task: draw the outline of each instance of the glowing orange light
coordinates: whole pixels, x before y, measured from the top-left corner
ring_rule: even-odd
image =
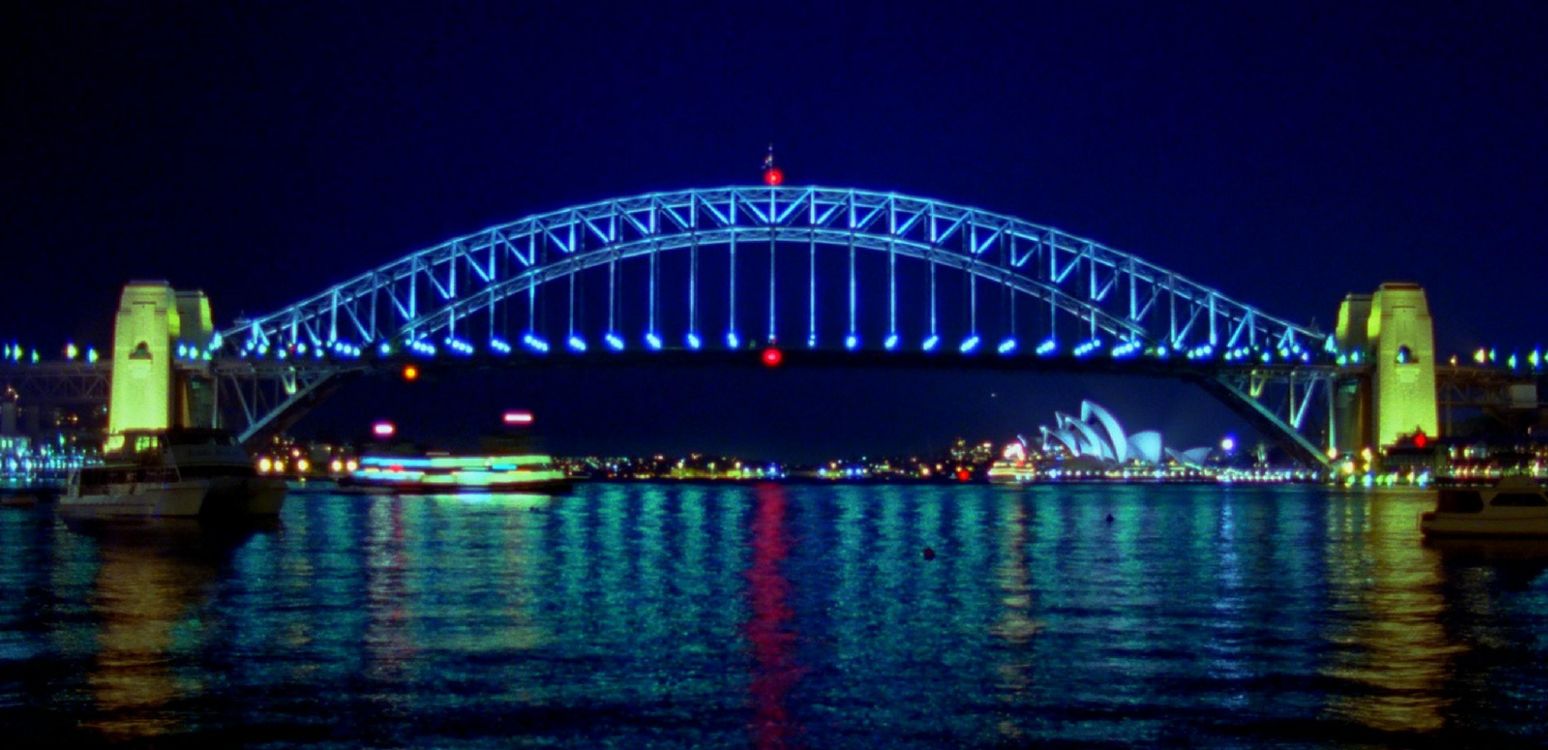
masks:
[[[777,367],[782,363],[783,357],[781,350],[772,346],[764,349],[761,355],[761,359],[764,365],[768,367]]]
[[[416,380],[419,376],[419,371],[416,365],[410,364],[404,366],[402,370],[402,376],[405,381],[412,382]]]
[[[782,184],[784,180],[784,176],[782,170],[777,167],[770,167],[764,171],[763,179],[766,184],[770,186],[777,186]]]

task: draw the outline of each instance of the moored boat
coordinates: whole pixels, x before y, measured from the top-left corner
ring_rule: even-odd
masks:
[[[287,487],[282,479],[259,476],[246,453],[230,433],[212,429],[181,428],[163,431],[126,431],[121,449],[104,457],[103,464],[73,471],[57,506],[60,514],[80,518],[148,517],[188,517],[207,518],[276,516],[282,507]]]
[[[1503,538],[1548,537],[1548,494],[1533,478],[1509,477],[1490,488],[1444,488],[1439,491],[1436,510],[1421,514],[1420,530],[1429,537],[1480,537]]]

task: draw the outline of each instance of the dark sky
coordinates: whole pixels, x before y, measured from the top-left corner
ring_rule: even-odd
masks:
[[[673,4],[279,3],[97,4],[9,3],[0,14],[0,87],[6,123],[0,149],[0,336],[50,344],[72,337],[104,340],[119,285],[131,278],[162,278],[210,292],[219,320],[271,311],[352,274],[454,235],[563,205],[656,190],[753,182],[762,149],[773,139],[791,182],[897,190],[1010,213],[1125,249],[1287,318],[1330,325],[1342,294],[1399,278],[1427,286],[1442,350],[1548,343],[1544,119],[1548,104],[1548,7],[1531,3],[1185,3],[939,4],[875,3]],[[468,413],[516,401],[546,409],[558,449],[721,447],[788,455],[930,446],[955,433],[1026,431],[1087,395],[1109,400],[1133,427],[1162,427],[1181,442],[1209,440],[1235,425],[1204,397],[1182,386],[1140,380],[838,372],[764,382],[760,373],[697,371],[680,377],[622,373],[514,374],[433,386],[478,395]],[[375,410],[406,412],[432,391],[361,387],[317,418],[347,423],[369,391]]]

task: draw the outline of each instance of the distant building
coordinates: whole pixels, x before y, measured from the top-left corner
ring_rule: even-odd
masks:
[[[1207,460],[1211,452],[1209,448],[1194,448],[1179,452],[1166,448],[1159,432],[1149,430],[1127,435],[1121,424],[1107,409],[1089,400],[1081,402],[1079,419],[1060,411],[1055,413],[1055,427],[1040,426],[1043,453],[1095,468],[1111,466],[1137,465],[1160,466],[1170,459],[1183,465],[1200,466]]]

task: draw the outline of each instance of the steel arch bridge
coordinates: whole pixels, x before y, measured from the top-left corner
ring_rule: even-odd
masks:
[[[773,345],[793,354],[852,355],[855,363],[943,361],[958,365],[1057,367],[1142,372],[1192,378],[1274,434],[1301,460],[1325,461],[1319,446],[1304,436],[1314,392],[1336,374],[1332,337],[1265,312],[1129,253],[1015,217],[924,198],[852,189],[757,186],[686,190],[615,199],[535,215],[453,239],[372,269],[274,313],[238,322],[217,335],[212,368],[241,411],[247,438],[279,428],[349,373],[411,358],[529,361],[546,358],[733,354]],[[266,398],[260,383],[276,384]]]

